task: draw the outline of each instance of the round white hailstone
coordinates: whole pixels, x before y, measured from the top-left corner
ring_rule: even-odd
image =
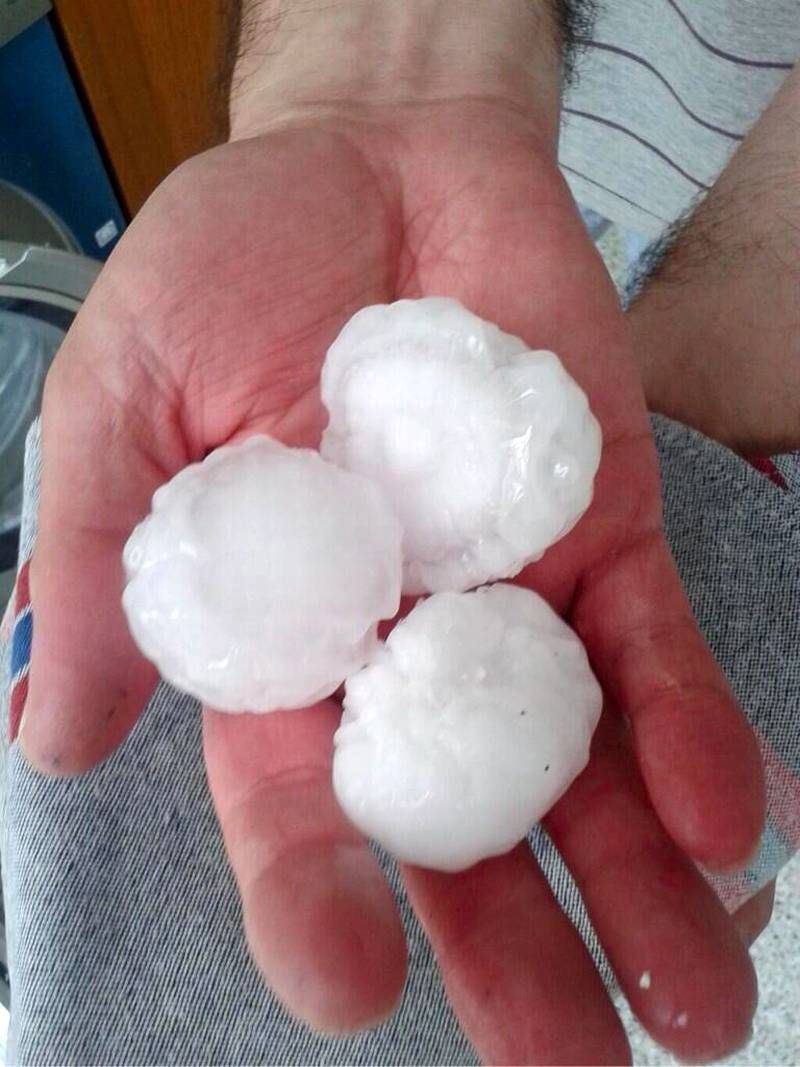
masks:
[[[134,530],[123,551],[128,582],[122,600],[133,636],[143,653],[156,664],[164,678],[216,708],[231,711],[261,711],[304,706],[333,692],[348,674],[361,668],[377,645],[376,621],[394,616],[399,604],[401,577],[401,530],[377,485],[325,462],[315,451],[288,448],[267,437],[253,437],[240,445],[220,447],[201,463],[187,467],[154,494],[151,514]]]
[[[600,716],[602,695],[580,640],[538,595],[513,585],[498,584],[465,594],[441,593],[421,602],[392,632],[366,668],[347,681],[343,721],[335,736],[333,779],[337,799],[352,822],[401,861],[453,872],[511,849],[552,806],[587,763],[591,738]]]
[[[322,399],[331,416],[321,446],[322,455],[345,468],[365,474],[382,485],[399,518],[404,532],[404,593],[464,590],[492,580],[513,576],[572,528],[590,504],[601,448],[601,433],[584,394],[552,352],[530,351],[527,345],[448,298],[426,298],[364,308],[349,321],[329,350],[322,372]]]

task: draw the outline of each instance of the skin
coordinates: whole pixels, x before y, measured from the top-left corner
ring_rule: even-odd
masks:
[[[744,455],[766,455],[800,449],[800,434],[797,285],[800,256],[800,133],[796,117],[800,108],[800,66],[796,66],[732,157],[730,162],[630,309],[628,316],[648,407],[686,423]],[[751,946],[771,920],[775,892],[774,880],[738,910],[733,919],[746,943]]]
[[[586,391],[603,428],[605,445],[593,506],[582,524],[518,580],[538,590],[579,630],[608,698],[590,765],[553,812],[549,826],[575,875],[612,962],[644,1025],[682,1058],[715,1058],[746,1040],[756,1000],[755,979],[743,940],[691,860],[726,869],[744,862],[756,843],[765,810],[760,758],[753,737],[696,627],[662,535],[655,455],[626,321],[553,160],[557,116],[510,59],[494,72],[472,71],[466,86],[423,64],[376,97],[349,56],[360,96],[348,101],[337,78],[287,98],[279,38],[266,83],[250,69],[232,119],[235,140],[181,166],[152,196],[115,251],[61,349],[45,391],[40,531],[31,571],[36,632],[21,743],[29,762],[46,773],[77,774],[101,759],[127,734],[156,679],[128,636],[119,605],[121,546],[159,484],[213,447],[260,431],[294,445],[317,445],[324,422],[317,383],[323,353],[349,315],[365,304],[428,294],[450,295],[536,346],[555,349]],[[406,946],[391,894],[369,849],[337,808],[330,786],[331,748],[340,708],[329,699],[310,709],[260,717],[204,711],[204,747],[209,784],[242,900],[247,943],[268,984],[292,1011],[321,1030],[344,1031],[371,1025],[393,1010],[404,982]],[[466,1034],[485,1062],[628,1062],[628,1042],[586,950],[553,898],[527,846],[453,876],[406,868],[406,889],[434,949],[449,997]],[[491,29],[475,24],[473,40],[449,42],[471,64]],[[639,973],[663,960],[651,996],[637,994]],[[373,13],[398,8],[371,6],[358,57],[371,41]],[[531,7],[509,1],[508,18],[529,18]],[[338,62],[348,67],[349,23]],[[507,34],[510,49],[530,25]]]
[[[687,423],[743,454],[768,455],[800,448],[800,306],[798,299],[800,256],[800,64],[792,71],[750,132],[630,312],[630,320],[649,407]]]
[[[770,923],[773,911],[776,886],[774,879],[738,909],[734,916],[734,921],[740,935],[748,946],[752,946]]]

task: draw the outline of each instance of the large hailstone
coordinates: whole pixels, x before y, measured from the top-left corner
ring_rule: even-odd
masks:
[[[385,489],[404,530],[404,592],[464,590],[495,579],[513,576],[572,528],[590,504],[601,447],[601,433],[584,394],[552,352],[530,350],[523,341],[482,320],[452,299],[426,298],[364,308],[347,323],[328,352],[322,373],[322,399],[331,417],[321,445],[322,455],[343,467],[369,476]]]
[[[455,871],[511,849],[551,807],[587,763],[591,738],[601,713],[602,695],[580,640],[538,595],[517,586],[499,584],[467,594],[441,593],[421,602],[392,632],[366,668],[347,681],[342,723],[335,736],[333,779],[337,798],[352,822],[400,860],[435,869]]]
[[[122,600],[135,641],[166,679],[218,709],[261,711],[307,705],[333,692],[349,674],[361,668],[377,644],[376,621],[394,616],[399,605],[401,575],[401,530],[378,488],[367,480],[327,463],[314,451],[287,448],[266,437],[254,437],[239,445],[219,448],[200,463],[188,467],[154,493],[151,513],[133,532],[123,552],[128,581]]]

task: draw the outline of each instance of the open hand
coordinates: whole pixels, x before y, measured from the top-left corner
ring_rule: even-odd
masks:
[[[317,382],[325,350],[350,314],[366,304],[431,294],[451,296],[535,347],[554,349],[587,393],[604,430],[604,449],[593,506],[575,530],[518,579],[542,593],[580,632],[608,698],[589,767],[548,817],[547,827],[572,870],[620,982],[643,1023],[657,1039],[684,1057],[714,1057],[743,1041],[755,1006],[755,983],[745,946],[692,861],[723,869],[742,862],[757,843],[764,807],[760,762],[754,741],[695,625],[661,530],[656,459],[625,325],[609,281],[537,128],[515,108],[485,98],[393,107],[391,114],[347,115],[287,127],[210,151],[179,168],[151,198],[115,251],[63,345],[46,385],[40,530],[31,570],[35,632],[29,696],[20,739],[29,761],[47,772],[76,774],[103,758],[129,731],[157,679],[132,644],[120,608],[122,545],[159,484],[214,447],[258,431],[295,445],[317,446],[324,423]],[[248,943],[269,984],[291,1009],[316,1026],[339,1030],[368,1025],[391,1011],[403,984],[406,951],[396,909],[375,859],[335,805],[330,783],[332,740],[340,709],[330,699],[311,709],[256,717],[204,712],[208,779],[242,897]],[[620,1062],[629,1056],[624,1032],[582,942],[554,900],[526,844],[456,876],[406,869],[405,887],[435,950],[453,1007],[482,1058],[492,1062]]]

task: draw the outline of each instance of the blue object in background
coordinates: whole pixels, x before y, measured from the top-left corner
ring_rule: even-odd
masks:
[[[106,258],[125,226],[124,217],[48,17],[41,18],[0,48],[0,177],[41,199],[68,227],[85,253],[96,258]]]

